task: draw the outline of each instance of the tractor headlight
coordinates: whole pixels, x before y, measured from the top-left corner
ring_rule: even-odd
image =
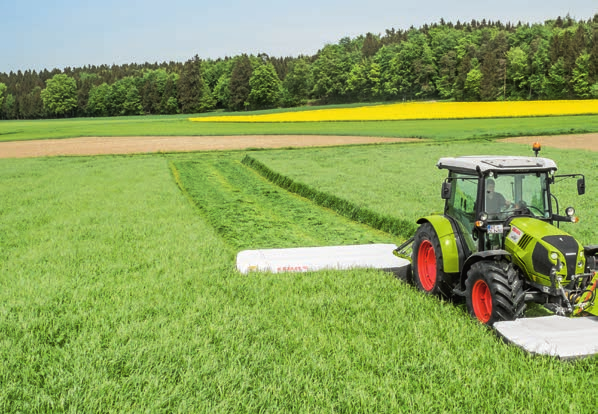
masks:
[[[475,223],[475,226],[481,229],[485,227],[486,226],[486,222],[488,218],[488,214],[485,212],[481,212],[478,219]]]
[[[554,251],[552,251],[549,255],[549,257],[553,263],[556,262],[556,266],[554,268],[557,270],[555,271],[560,271],[563,269],[564,265],[562,261],[561,261],[558,253]]]
[[[572,207],[567,207],[565,211],[565,212],[568,217],[572,217],[575,213],[575,209]]]

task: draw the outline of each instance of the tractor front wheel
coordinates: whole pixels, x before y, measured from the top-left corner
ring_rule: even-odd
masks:
[[[414,237],[412,256],[413,282],[418,289],[426,293],[439,295],[448,298],[452,296],[450,287],[446,280],[447,278],[443,270],[443,258],[440,243],[436,232],[430,223],[424,223],[418,229]]]
[[[484,324],[491,326],[496,322],[504,320],[512,320],[523,315],[525,308],[523,284],[516,272],[509,263],[481,261],[472,265],[466,280],[466,301],[470,314]]]

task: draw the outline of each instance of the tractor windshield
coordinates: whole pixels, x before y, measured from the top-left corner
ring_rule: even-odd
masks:
[[[490,220],[504,220],[508,217],[514,215],[524,214],[539,218],[548,218],[550,215],[546,177],[545,173],[515,173],[511,174],[503,174],[487,177],[485,181],[485,210],[488,214]]]

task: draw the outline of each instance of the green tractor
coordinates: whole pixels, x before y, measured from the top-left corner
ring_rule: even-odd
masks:
[[[595,302],[598,279],[598,245],[583,246],[572,236],[560,229],[560,222],[578,222],[573,208],[568,206],[563,215],[559,214],[559,203],[551,188],[555,181],[566,178],[577,178],[577,189],[579,196],[585,193],[585,178],[582,174],[556,175],[557,167],[553,160],[538,157],[539,145],[534,143],[535,157],[501,156],[468,156],[439,159],[437,168],[448,170],[448,176],[442,185],[441,197],[445,200],[444,214],[424,216],[418,220],[419,228],[411,239],[396,249],[395,255],[405,258],[410,247],[411,273],[412,282],[420,291],[452,299],[465,298],[469,312],[482,323],[492,326],[496,322],[514,320],[523,316],[527,303],[539,303],[556,315],[569,316],[590,314],[598,315],[598,306]]]

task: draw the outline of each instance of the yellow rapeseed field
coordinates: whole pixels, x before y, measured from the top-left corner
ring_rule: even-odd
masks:
[[[560,101],[470,102],[430,102],[404,103],[347,108],[337,108],[255,115],[215,116],[196,118],[189,118],[193,121],[202,122],[292,122],[345,121],[374,121],[397,120],[491,118],[551,116],[560,115],[577,115],[598,114],[598,100],[564,100]]]

